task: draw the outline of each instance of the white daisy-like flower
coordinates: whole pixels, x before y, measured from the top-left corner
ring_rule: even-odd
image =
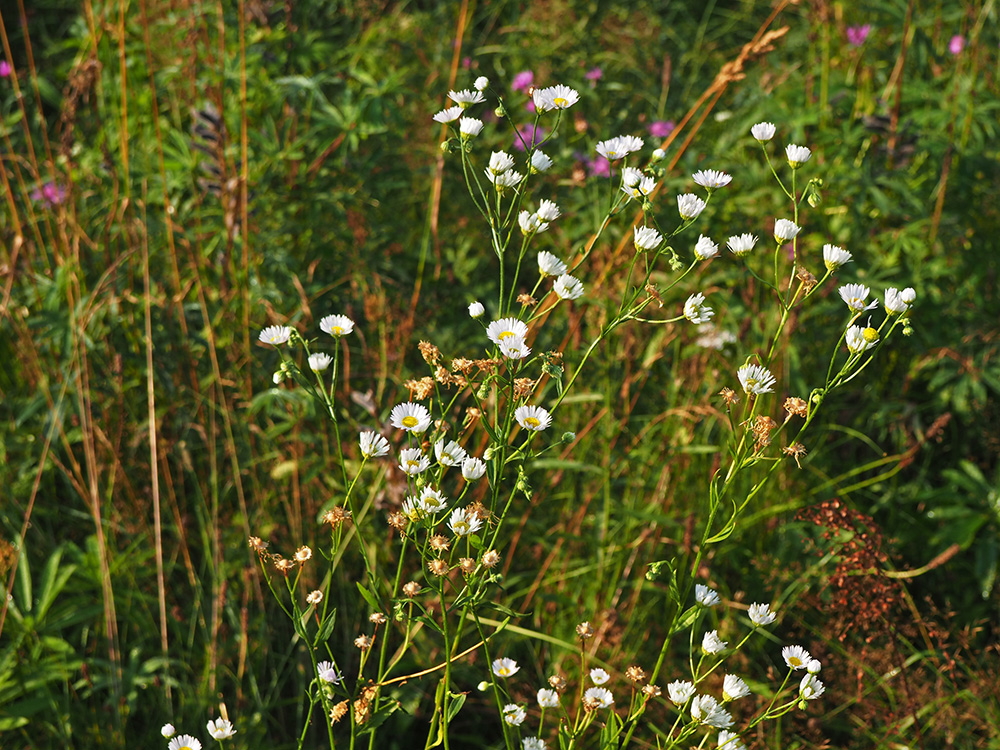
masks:
[[[719,750],[746,750],[744,744],[737,734],[724,730],[720,730],[717,743]]]
[[[624,167],[622,170],[622,184],[630,188],[637,186],[644,175],[643,174],[642,170],[632,167]]]
[[[859,354],[875,346],[879,339],[878,333],[876,329],[868,327],[864,328],[855,325],[850,327],[845,334],[845,343],[848,349],[851,354]]]
[[[485,98],[480,90],[467,90],[457,91],[449,91],[448,97],[463,109],[475,104],[484,102]]]
[[[355,324],[353,320],[344,315],[329,315],[322,318],[320,322],[320,329],[324,332],[334,337],[339,337],[348,335],[353,331]]]
[[[753,603],[748,609],[748,615],[752,623],[758,627],[773,623],[776,619],[776,614],[770,610],[769,604],[763,603]]]
[[[467,457],[462,463],[462,477],[468,481],[475,481],[482,477],[485,473],[487,467],[483,460],[477,457]]]
[[[610,676],[608,672],[601,668],[594,668],[590,670],[589,676],[595,685],[602,685],[608,682]]]
[[[678,210],[682,220],[687,221],[695,219],[705,209],[706,205],[705,201],[693,194],[677,195],[677,200]]]
[[[462,117],[459,121],[460,134],[465,139],[470,139],[480,134],[484,126],[484,122],[476,118]]]
[[[623,183],[621,190],[631,199],[639,200],[651,194],[656,189],[656,181],[650,176],[642,175],[636,184],[629,186]]]
[[[480,76],[475,79],[474,88],[478,91],[482,92],[488,87],[489,83],[489,79],[484,76]]]
[[[326,370],[333,361],[333,358],[324,353],[314,353],[309,356],[308,363],[310,369],[315,372],[321,372]]]
[[[890,288],[885,291],[884,304],[886,312],[890,315],[901,315],[907,312],[910,308],[910,304],[915,298],[915,291],[911,288],[904,289],[902,292],[894,288]],[[909,302],[904,298],[904,294],[908,292],[912,294]]]
[[[751,131],[752,136],[760,143],[764,143],[770,141],[774,136],[776,132],[776,128],[775,125],[769,122],[761,122],[752,126]]]
[[[663,149],[657,148],[652,152],[651,159],[652,162],[658,162],[665,158],[666,153]]]
[[[460,537],[474,534],[482,527],[482,521],[476,513],[471,512],[464,508],[454,509],[447,524],[455,535]]]
[[[514,415],[516,420],[521,427],[527,430],[534,431],[543,431],[551,425],[551,416],[549,412],[542,407],[530,405],[523,405],[515,409]]]
[[[519,671],[519,667],[515,660],[506,657],[495,659],[492,663],[491,667],[494,675],[503,678],[509,677]]]
[[[797,169],[809,160],[811,156],[811,152],[809,148],[792,144],[788,144],[785,149],[788,162],[792,169]]]
[[[538,737],[527,737],[522,740],[522,750],[547,750],[547,746],[546,741]]]
[[[568,274],[563,274],[558,277],[553,286],[553,291],[561,298],[565,300],[572,300],[577,299],[584,294],[584,286],[580,280]]]
[[[701,723],[719,728],[727,728],[732,725],[732,717],[719,703],[714,697],[707,695],[698,695],[692,701],[690,709],[692,717]]]
[[[532,95],[533,102],[538,110],[543,112],[556,109],[563,110],[569,108],[579,100],[579,95],[577,91],[565,85],[560,84],[542,89],[535,89]]]
[[[552,201],[545,199],[540,201],[537,214],[542,220],[550,222],[560,217],[561,213],[558,205]]]
[[[826,243],[823,247],[824,264],[829,271],[834,271],[847,263],[852,261],[852,254],[841,247]]]
[[[700,235],[694,249],[694,253],[697,258],[701,260],[707,260],[716,256],[719,254],[718,245],[708,237]]]
[[[776,380],[772,374],[765,368],[759,365],[753,364],[745,364],[738,369],[737,374],[739,380],[745,392],[749,395],[760,395],[772,392]]]
[[[546,688],[541,688],[537,694],[537,702],[541,708],[557,708],[560,704],[560,698],[558,692],[552,689]]]
[[[445,123],[452,122],[459,119],[463,112],[463,108],[459,106],[453,106],[442,110],[433,115],[433,120],[440,123]]]
[[[468,312],[471,318],[478,318],[482,316],[485,312],[485,308],[483,304],[479,301],[475,301],[470,303],[468,307]]]
[[[528,327],[524,322],[512,317],[498,319],[490,323],[486,331],[489,340],[496,344],[500,344],[503,340],[511,337],[525,339],[528,333]],[[538,255],[541,259],[542,252]]]
[[[413,521],[418,521],[423,518],[426,514],[420,504],[419,498],[407,496],[401,506],[400,512],[406,517]]]
[[[306,598],[306,602],[311,605],[317,605],[323,601],[324,595],[323,591],[319,590],[315,590],[310,592]]]
[[[794,239],[802,229],[792,221],[787,219],[777,219],[774,228],[774,237],[778,244],[784,244]]]
[[[334,663],[329,661],[321,661],[316,666],[319,679],[324,682],[331,684],[339,684],[342,680],[342,676],[337,669]]]
[[[360,449],[363,457],[367,459],[386,456],[390,451],[390,445],[387,439],[377,432],[371,431],[365,431],[360,433],[359,438]]]
[[[667,689],[669,699],[678,706],[682,705],[688,701],[695,693],[695,688],[693,684],[688,681],[679,680],[668,684]]]
[[[399,456],[400,460],[399,467],[406,475],[414,476],[423,472],[430,466],[430,458],[425,455],[419,448],[406,448],[401,450]]]
[[[738,257],[743,257],[747,255],[752,251],[757,240],[757,237],[749,233],[740,234],[729,237],[727,244],[729,250]]]
[[[720,653],[727,647],[728,642],[722,641],[715,629],[704,634],[702,644],[702,649],[706,654],[711,655]]]
[[[168,750],[201,750],[202,746],[199,740],[189,735],[185,734],[173,738],[168,745]]]
[[[738,699],[749,695],[751,691],[745,682],[739,676],[728,674],[724,676],[723,693],[723,701],[726,702]]]
[[[511,726],[520,726],[526,718],[526,712],[524,708],[516,704],[508,704],[503,707],[502,713],[504,722]]]
[[[634,235],[634,245],[637,250],[642,251],[648,251],[657,249],[663,241],[662,235],[653,227],[639,226],[635,226],[633,231]]]
[[[709,321],[715,312],[705,303],[705,296],[701,293],[697,293],[689,297],[685,303],[684,308],[684,316],[692,323],[699,325]]]
[[[620,138],[622,144],[627,150],[630,153],[636,152],[642,149],[645,141],[639,137],[631,135],[623,135],[618,137]]]
[[[609,161],[614,161],[623,158],[634,151],[639,149],[642,145],[641,139],[634,139],[638,141],[638,146],[633,148],[636,142],[625,136],[618,136],[599,142],[595,147],[597,152]]]
[[[287,326],[279,326],[275,325],[264,328],[259,335],[259,341],[276,346],[286,343],[292,335],[292,328]]]
[[[486,170],[486,175],[489,180],[501,194],[506,188],[515,187],[521,182],[522,176],[518,171],[511,170],[496,174],[489,170]]]
[[[541,221],[540,217],[536,214],[531,213],[527,210],[523,210],[519,213],[518,222],[522,233],[527,236],[540,232],[544,232],[548,227],[548,223]]]
[[[498,349],[503,356],[509,359],[519,360],[525,358],[531,353],[531,349],[527,346],[523,338],[517,337],[509,337],[498,343]]]
[[[169,738],[173,736],[175,732],[175,729],[173,725],[169,723],[163,725],[161,729],[161,733],[164,738]]]
[[[822,665],[820,661],[814,658],[807,663],[806,669],[809,674],[817,674],[821,671]]]
[[[398,429],[420,433],[425,432],[431,424],[431,416],[428,410],[423,405],[413,402],[406,402],[397,405],[390,411],[390,424]]]
[[[532,154],[530,163],[532,171],[537,172],[545,172],[552,166],[553,160],[541,151],[536,149]]]
[[[916,298],[916,291],[912,288],[908,287],[903,290],[900,294],[902,301],[907,304],[912,305]]]
[[[802,647],[798,645],[787,646],[782,649],[782,657],[789,668],[793,670],[805,669],[811,658],[810,654]]]
[[[614,703],[613,695],[607,688],[599,687],[591,687],[586,690],[584,694],[584,704],[594,705],[598,709],[610,708]]]
[[[801,679],[799,687],[800,697],[806,700],[813,700],[819,698],[825,691],[825,687],[822,681],[813,674],[807,674]]]
[[[538,265],[541,276],[560,276],[566,273],[568,269],[566,264],[561,261],[552,253],[545,251],[540,251],[538,255]]]
[[[842,299],[853,312],[858,313],[864,312],[876,308],[878,303],[877,300],[867,303],[867,297],[870,291],[867,286],[860,284],[848,284],[839,288],[838,291]]]
[[[702,606],[708,607],[716,605],[720,602],[720,597],[716,591],[702,584],[695,584],[695,590],[696,602]]]
[[[439,464],[452,467],[461,465],[467,456],[466,450],[460,445],[454,441],[445,442],[443,437],[434,444],[434,450]]]
[[[438,490],[432,487],[428,486],[422,489],[418,500],[419,506],[424,512],[432,514],[445,510],[447,506],[447,498]]]
[[[704,326],[703,332],[695,341],[696,345],[703,348],[709,348],[721,351],[726,346],[735,343],[737,339],[736,335],[730,331],[719,329],[711,324]]]
[[[510,170],[514,165],[514,158],[508,153],[503,151],[491,152],[488,168],[488,172],[495,174],[499,174]]]
[[[691,177],[695,183],[709,190],[712,190],[726,186],[731,183],[733,177],[726,173],[715,170],[700,170]]]

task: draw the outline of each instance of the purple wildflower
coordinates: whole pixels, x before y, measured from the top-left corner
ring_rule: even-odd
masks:
[[[666,137],[674,130],[675,126],[674,121],[662,121],[658,120],[653,122],[648,126],[648,131],[651,136],[655,138],[662,138]]]
[[[965,44],[965,40],[963,36],[959,35],[955,35],[950,39],[948,50],[953,55],[958,55],[963,51]]]
[[[37,202],[44,202],[51,206],[55,206],[60,204],[65,200],[66,194],[65,189],[53,183],[49,182],[40,187],[35,189],[31,194],[31,199]]]
[[[865,41],[873,28],[869,23],[858,27],[848,27],[846,33],[848,44],[854,47],[860,47]]]
[[[0,78],[4,78],[9,77],[12,72],[12,68],[10,64],[5,60],[0,60]]]
[[[526,70],[515,75],[510,87],[514,91],[527,91],[533,84],[534,78],[532,70]]]
[[[594,67],[585,74],[585,78],[591,82],[595,82],[599,80],[603,77],[603,70],[599,67]]]
[[[594,158],[585,158],[583,162],[589,176],[594,177],[611,177],[611,164],[604,156],[598,155]]]
[[[516,127],[517,133],[514,138],[513,147],[518,150],[525,151],[527,146],[528,149],[538,146],[544,139],[548,132],[544,128],[527,123]]]

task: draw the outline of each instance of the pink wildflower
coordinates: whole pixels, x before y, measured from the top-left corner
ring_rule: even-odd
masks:
[[[666,137],[674,130],[675,126],[674,121],[662,121],[658,120],[651,123],[648,128],[650,135],[655,138],[662,138]]]
[[[9,63],[5,60],[0,60],[0,78],[5,78],[10,76],[12,72],[12,68]]]
[[[527,91],[533,84],[534,78],[532,70],[526,70],[515,75],[510,87],[514,91]]]
[[[544,128],[527,123],[525,123],[517,127],[517,133],[514,138],[513,147],[520,151],[524,151],[533,147],[537,147],[544,139],[547,134]]]
[[[963,36],[959,35],[955,35],[950,40],[948,49],[951,54],[957,56],[963,51],[965,44],[965,40]]]
[[[846,33],[848,44],[854,47],[860,47],[865,41],[873,28],[869,23],[858,27],[848,27]]]

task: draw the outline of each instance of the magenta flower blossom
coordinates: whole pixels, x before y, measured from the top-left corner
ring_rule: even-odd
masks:
[[[517,134],[514,138],[513,147],[520,151],[526,151],[526,145],[528,149],[538,146],[544,139],[548,132],[544,128],[527,123],[525,123],[517,127]]]
[[[586,79],[592,82],[595,82],[599,80],[603,77],[603,70],[599,67],[595,67],[587,72],[585,75]]]
[[[873,28],[869,23],[858,27],[848,27],[846,33],[848,44],[854,47],[860,47],[865,41]]]
[[[648,126],[648,131],[651,136],[655,138],[662,138],[666,137],[674,130],[675,126],[674,121],[662,121],[658,120],[653,122]]]
[[[510,87],[514,91],[527,91],[533,84],[534,78],[532,70],[526,70],[515,75]]]
[[[592,159],[586,157],[583,162],[589,176],[594,177],[610,177],[611,173],[611,163],[604,157],[599,155]]]
[[[5,78],[10,76],[12,72],[12,68],[9,63],[5,60],[0,60],[0,78]]]
[[[958,55],[963,51],[965,44],[965,40],[963,36],[959,35],[955,35],[950,39],[948,50],[953,55]]]
[[[33,191],[30,196],[33,201],[46,203],[50,206],[55,206],[60,204],[65,200],[66,194],[65,189],[53,183],[49,182],[38,188]]]

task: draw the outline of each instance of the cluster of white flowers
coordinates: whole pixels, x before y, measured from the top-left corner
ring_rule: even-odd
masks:
[[[169,739],[168,750],[201,750],[202,745],[199,739],[187,734],[175,735],[175,729],[172,724],[168,723],[161,727],[161,734],[164,738]],[[207,731],[213,739],[220,741],[232,738],[237,732],[230,720],[221,717],[207,722]]]
[[[597,152],[609,161],[614,161],[624,158],[630,154],[641,150],[643,146],[643,139],[635,136],[627,135],[621,135],[598,143],[596,147]]]

